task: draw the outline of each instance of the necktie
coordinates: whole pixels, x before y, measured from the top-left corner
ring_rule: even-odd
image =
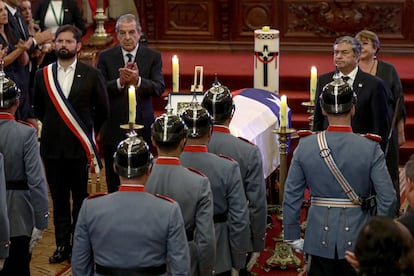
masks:
[[[342,78],[344,82],[348,83],[348,80],[351,78],[348,76],[342,76]]]
[[[132,60],[133,55],[131,53],[127,53],[126,55],[128,58],[128,62],[127,60],[128,63],[133,61]]]
[[[27,35],[26,34],[19,15],[19,11],[16,11],[14,15],[19,26],[19,31],[21,35],[21,37],[25,40],[27,39]]]

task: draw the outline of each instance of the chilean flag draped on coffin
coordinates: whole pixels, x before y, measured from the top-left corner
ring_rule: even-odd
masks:
[[[266,179],[277,167],[280,161],[279,154],[279,148],[278,135],[272,130],[279,128],[279,118],[280,96],[265,90],[253,88],[246,88],[238,90],[232,92],[233,98],[235,105],[235,112],[232,120],[230,124],[230,130],[233,135],[249,140],[258,146],[261,152],[263,163],[263,172]],[[288,106],[288,127],[291,127],[291,119],[292,113]]]

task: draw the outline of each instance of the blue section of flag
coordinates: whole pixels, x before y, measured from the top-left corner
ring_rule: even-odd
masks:
[[[280,118],[279,111],[280,113],[280,96],[265,90],[253,88],[245,88],[237,95],[241,95],[243,96],[257,101],[264,105],[266,105],[274,114],[277,118]],[[288,106],[288,127],[291,127],[291,119],[292,113],[290,108]]]

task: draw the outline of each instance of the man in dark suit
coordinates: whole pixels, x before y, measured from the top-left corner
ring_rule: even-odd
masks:
[[[391,98],[381,80],[359,69],[358,64],[361,51],[361,44],[354,38],[349,36],[345,36],[337,39],[334,44],[334,62],[342,77],[344,78],[353,89],[357,96],[358,100],[355,107],[355,114],[352,119],[352,128],[355,133],[372,133],[382,137],[381,146],[382,150],[384,150],[387,142],[387,138],[391,122]],[[328,125],[327,119],[322,113],[319,96],[326,84],[330,83],[333,79],[334,71],[322,75],[318,78],[316,92],[313,131],[320,131],[326,129]]]
[[[82,202],[87,196],[88,167],[97,170],[101,168],[94,137],[109,114],[109,106],[105,83],[101,73],[96,69],[77,60],[77,54],[81,48],[81,31],[74,26],[70,25],[63,25],[56,31],[55,50],[59,60],[36,72],[35,79],[35,113],[42,122],[42,129],[40,149],[53,202],[55,234],[57,249],[49,259],[49,263],[59,263],[70,257],[71,236]],[[70,197],[72,193],[72,218]]]
[[[36,33],[32,36],[30,35],[25,21],[20,12],[19,7],[20,1],[14,0],[3,0],[7,8],[8,16],[8,24],[11,34],[18,40],[20,39],[24,41],[31,40],[31,45],[29,51],[30,53],[36,46],[45,42],[53,40],[53,34],[49,31],[40,32]],[[9,77],[14,80],[21,91],[20,103],[19,108],[16,113],[16,118],[29,122],[35,127],[37,127],[37,125],[32,107],[32,95],[30,94],[29,83],[30,76],[29,71],[29,65],[20,65],[16,63],[15,70]]]
[[[135,16],[131,14],[122,15],[117,21],[116,26],[117,37],[120,43],[118,46],[101,52],[98,59],[97,68],[101,71],[107,82],[107,89],[110,101],[110,119],[102,126],[101,137],[104,151],[106,175],[106,180],[109,192],[117,191],[119,184],[119,178],[114,172],[111,164],[113,163],[113,155],[119,142],[124,139],[125,131],[120,129],[120,125],[128,123],[128,88],[131,84],[136,87],[136,97],[137,101],[136,110],[136,123],[143,125],[145,127],[137,133],[142,136],[147,143],[151,146],[151,125],[154,121],[152,98],[161,96],[164,91],[165,87],[162,71],[162,62],[160,53],[150,49],[139,43],[141,35],[141,27]]]

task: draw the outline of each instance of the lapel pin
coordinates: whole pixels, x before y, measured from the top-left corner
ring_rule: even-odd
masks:
[[[82,76],[79,74],[76,76],[79,78]]]
[[[358,86],[360,89],[362,87],[362,83],[359,83]]]

